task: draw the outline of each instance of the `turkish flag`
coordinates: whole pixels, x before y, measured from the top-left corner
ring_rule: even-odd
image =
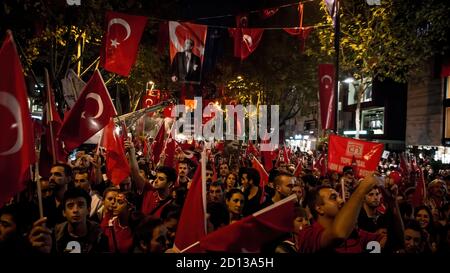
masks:
[[[409,175],[411,171],[411,167],[409,163],[410,162],[407,162],[406,158],[404,153],[401,153],[400,156],[400,167],[402,175],[407,176]]]
[[[318,159],[314,161],[313,168],[319,170],[320,172],[320,176],[324,177],[327,173],[327,165],[325,163],[325,155],[323,154],[321,154]]]
[[[130,168],[125,153],[121,136],[117,135],[115,128],[115,124],[111,118],[109,122],[103,131],[102,145],[106,150],[106,159],[107,177],[111,180],[114,185],[118,185],[126,178],[130,175]]]
[[[166,166],[175,167],[175,154],[176,146],[177,146],[176,142],[173,138],[171,133],[170,133],[168,138],[165,143],[164,151],[165,157],[164,165]]]
[[[172,118],[172,111],[175,105],[173,104],[169,104],[168,106],[163,109],[163,116],[167,118]]]
[[[288,155],[288,151],[285,145],[283,148],[283,160],[285,164],[289,164],[290,163],[290,159],[289,159],[290,157]]]
[[[154,163],[157,163],[159,161],[161,153],[162,153],[164,146],[165,126],[165,122],[163,121],[160,127],[156,136],[155,137],[151,147],[152,149],[152,159]]]
[[[106,23],[107,27],[106,32],[103,38],[103,42],[100,54],[100,65],[108,71],[124,76],[128,76],[135,61],[137,56],[139,44],[147,21],[147,18],[143,16],[135,16],[109,11],[106,14]]]
[[[261,188],[264,191],[266,185],[268,184],[269,176],[268,174],[260,162],[254,157],[252,159],[252,167],[257,170],[260,176],[262,184],[261,183]],[[260,203],[263,203],[264,201],[264,194],[261,195]]]
[[[302,160],[299,160],[299,161],[294,172],[294,176],[297,177],[299,177],[301,175],[302,171]]]
[[[263,245],[274,240],[283,234],[292,232],[293,228],[294,214],[294,204],[297,196],[294,194],[276,203],[253,214],[248,216],[241,220],[220,229],[209,234],[200,240],[200,249],[209,251],[239,253],[248,252],[260,252]]]
[[[418,168],[418,177],[415,190],[413,195],[412,202],[412,203],[414,207],[418,207],[424,204],[425,201],[427,196],[426,190],[425,181],[422,169],[420,168]]]
[[[329,129],[334,130],[335,117],[335,113],[336,107],[335,108],[334,82],[334,78],[335,70],[333,64],[319,64],[319,89],[320,105],[321,117],[322,129]]]
[[[229,33],[234,39],[234,56],[243,60],[247,58],[258,46],[261,40],[264,30],[260,28],[229,28]]]
[[[189,190],[183,206],[182,212],[180,216],[175,238],[174,247],[175,248],[186,253],[198,252],[199,251],[197,242],[206,235],[206,186],[202,179],[201,169],[203,165],[199,164],[193,177],[191,186]]]
[[[47,104],[45,110],[46,123],[47,127],[46,128],[47,148],[48,152],[53,156],[53,149],[55,149],[54,153],[56,157],[54,162],[67,162],[67,153],[64,151],[63,146],[61,141],[57,139],[56,135],[60,129],[62,125],[62,121],[59,114],[56,109],[56,105],[54,101],[54,95],[50,88],[48,89],[47,100]],[[53,141],[53,146],[51,145]]]
[[[6,37],[0,51],[0,126],[2,130],[0,137],[0,207],[5,203],[13,196],[21,191],[25,188],[24,181],[30,176],[29,169],[30,165],[35,162],[35,154],[33,130],[30,113],[28,107],[26,86],[19,57],[11,31],[7,31]]]
[[[142,98],[142,108],[147,108],[157,104],[161,101],[160,90],[147,90],[147,92]],[[148,114],[152,114],[153,116],[153,112]]]
[[[357,172],[354,176],[363,177],[373,171],[375,171],[381,158],[384,148],[383,144],[365,141],[333,135],[329,135],[328,169],[332,171],[342,172],[344,167],[351,165],[354,160],[357,167]]]
[[[74,106],[66,116],[60,130],[59,129],[58,137],[64,142],[66,151],[69,151],[74,149],[83,143],[103,128],[109,123],[111,117],[113,117],[117,114],[107,89],[100,73],[97,69],[80,95]]]
[[[247,156],[248,154],[252,154],[256,157],[259,157],[260,155],[260,153],[256,147],[249,141],[248,144],[246,151]]]

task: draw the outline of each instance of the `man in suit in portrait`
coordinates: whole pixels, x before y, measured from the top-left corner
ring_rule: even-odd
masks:
[[[194,47],[194,41],[188,37],[185,41],[184,52],[177,52],[173,60],[171,70],[171,78],[173,82],[178,82],[198,83],[200,82],[201,66],[201,59],[191,51]]]

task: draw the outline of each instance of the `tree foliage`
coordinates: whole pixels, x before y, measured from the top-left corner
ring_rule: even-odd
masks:
[[[369,78],[378,79],[390,78],[399,82],[406,82],[410,76],[415,74],[423,62],[434,56],[439,57],[449,50],[450,42],[450,7],[447,0],[414,1],[404,0],[382,0],[380,6],[368,6],[365,1],[350,0],[341,2],[340,15],[340,66],[342,75],[347,76],[352,75],[357,79]],[[328,21],[330,27],[321,29],[316,33],[320,44],[319,54],[334,56],[334,31],[330,17],[326,14],[324,5],[322,5],[324,20]]]

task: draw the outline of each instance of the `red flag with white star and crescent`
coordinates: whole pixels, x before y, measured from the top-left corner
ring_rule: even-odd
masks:
[[[9,30],[0,50],[0,127],[3,131],[0,135],[0,207],[16,194],[25,189],[25,185],[24,181],[30,176],[29,168],[36,160],[35,155],[33,131],[27,99],[27,93],[23,71],[13,37]]]
[[[140,41],[147,22],[147,18],[143,16],[134,16],[110,11],[106,13],[106,32],[103,38],[103,42],[100,54],[100,65],[108,71],[124,76],[128,76],[135,61],[137,56]]]
[[[335,108],[334,83],[334,66],[331,64],[319,64],[319,87],[320,107],[321,117],[322,129],[330,129],[334,130],[335,116]]]

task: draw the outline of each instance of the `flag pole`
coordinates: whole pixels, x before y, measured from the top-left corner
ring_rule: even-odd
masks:
[[[188,250],[194,247],[195,246],[199,245],[200,243],[200,241],[198,241],[194,243],[180,251],[178,252],[183,253]]]
[[[339,10],[340,6],[339,4],[339,0],[335,0],[334,5],[335,26],[334,29],[334,37],[335,59],[335,71],[334,92],[335,108],[335,113],[334,124],[335,134],[338,135],[338,130],[337,126],[338,124],[339,100],[338,96],[339,80],[339,61],[340,39],[340,21]]]
[[[44,217],[43,210],[42,193],[41,186],[40,182],[38,178],[39,175],[38,171],[39,165],[38,161],[36,161],[35,166],[35,177],[34,179],[36,183],[37,187],[38,202],[39,210],[39,214],[40,218],[42,218]]]
[[[47,99],[47,124],[49,127],[50,134],[50,138],[52,153],[52,158],[53,156],[52,163],[55,164],[56,162],[56,152],[54,140],[54,135],[53,128],[51,123],[54,119],[53,118],[52,108],[51,101],[52,101],[51,96],[52,95],[50,89],[51,91],[49,76],[47,68],[44,68],[45,76],[46,89]]]
[[[207,228],[206,209],[206,154],[204,146],[201,153],[201,164],[202,192],[202,196],[204,215],[204,222],[205,234],[207,234]]]

